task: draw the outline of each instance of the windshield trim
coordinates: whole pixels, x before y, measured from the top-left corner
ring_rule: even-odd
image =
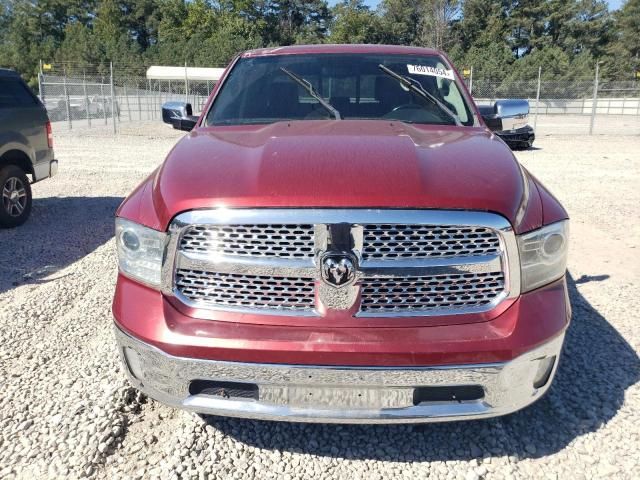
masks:
[[[451,63],[446,54],[437,51],[420,54],[400,51],[397,52],[373,51],[366,52],[375,55],[401,56],[414,55],[417,57],[435,57],[441,62],[450,70],[454,72],[454,83],[458,89],[466,108],[472,122],[468,124],[463,123],[460,127],[452,125],[459,128],[470,128],[483,126],[477,107],[468,89],[461,78],[457,70]],[[209,114],[214,107],[220,93],[224,88],[230,75],[240,62],[245,59],[254,59],[262,56],[267,57],[314,56],[329,56],[348,55],[353,52],[344,51],[346,52],[323,52],[315,53],[299,52],[293,53],[289,52],[285,53],[245,56],[246,52],[239,53],[230,63],[220,79],[213,89],[211,97],[202,112],[199,127],[215,127],[220,125],[208,122]],[[438,125],[443,126],[443,124],[409,122],[403,122],[420,125]],[[364,118],[361,120],[382,121],[388,121],[388,119],[376,118]],[[284,119],[279,121],[292,121]],[[393,120],[395,121],[402,122],[402,120]]]

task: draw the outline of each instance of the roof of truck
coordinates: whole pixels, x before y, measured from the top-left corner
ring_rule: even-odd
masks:
[[[242,57],[249,57],[275,55],[302,54],[350,53],[408,54],[421,55],[438,55],[442,53],[435,49],[411,46],[380,45],[376,44],[317,44],[315,45],[297,45],[278,47],[263,48],[247,51],[242,54]]]

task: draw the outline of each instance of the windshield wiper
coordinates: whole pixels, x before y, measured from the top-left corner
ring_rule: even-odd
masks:
[[[463,126],[458,116],[443,103],[430,93],[426,91],[420,82],[410,77],[404,76],[397,73],[382,64],[379,64],[379,68],[385,73],[398,81],[403,86],[414,93],[438,107],[443,112],[453,120],[457,126]]]
[[[288,76],[302,87],[314,98],[328,111],[334,116],[336,120],[341,120],[341,116],[338,110],[325,100],[316,92],[311,83],[307,80],[299,76],[283,67],[280,67],[280,70],[284,72]]]

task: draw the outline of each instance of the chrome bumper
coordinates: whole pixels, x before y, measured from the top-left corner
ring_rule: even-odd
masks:
[[[563,334],[543,345],[509,362],[501,363],[431,367],[341,367],[242,363],[174,357],[135,339],[115,327],[115,333],[121,356],[131,383],[151,398],[172,406],[205,414],[272,420],[335,423],[413,423],[446,421],[493,417],[517,411],[539,399],[549,387],[555,374],[564,338]],[[248,399],[190,393],[190,386],[193,380],[207,380],[257,385],[256,399]],[[452,387],[456,386],[482,387],[483,397],[475,400],[417,401],[414,395],[417,387]],[[550,369],[546,372],[544,385],[535,388],[534,384],[551,357],[556,357]]]

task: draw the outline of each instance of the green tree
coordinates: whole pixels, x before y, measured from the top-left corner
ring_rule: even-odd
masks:
[[[309,43],[317,43],[324,39],[327,31],[330,18],[330,11],[326,0],[271,0],[266,6],[264,15],[267,26],[264,35],[264,45],[290,45],[303,40]]]
[[[535,48],[543,48],[545,41],[546,29],[548,25],[547,21],[549,17],[549,3],[536,0],[514,0],[508,10],[508,23],[510,32],[508,38],[509,44],[513,52],[516,57],[521,57],[530,53]]]
[[[607,54],[604,60],[603,73],[608,76],[620,79],[634,79],[640,70],[640,0],[628,0],[622,8],[614,16],[614,27],[611,41],[605,48]]]
[[[210,37],[204,38],[198,35],[191,39],[188,50],[194,54],[188,61],[201,66],[218,66],[225,65],[239,52],[261,46],[261,38],[256,25],[235,14],[223,14],[216,19],[216,29]]]
[[[161,0],[160,5],[161,12],[161,17],[158,24],[158,29],[156,42],[144,53],[148,61],[168,65],[179,65],[185,62],[187,40],[183,28],[183,23],[188,14],[187,6],[183,0]]]
[[[611,26],[611,18],[609,14],[607,5],[604,1],[582,0],[571,2],[563,2],[559,0],[555,0],[552,4],[555,8],[550,11],[550,20],[548,30],[549,40],[546,44],[559,46],[570,55],[585,53],[595,57],[601,57],[604,53],[603,48],[610,39],[609,33]]]
[[[417,34],[416,44],[423,46],[436,48],[442,50],[448,49],[453,40],[451,25],[458,15],[460,3],[458,0],[422,0],[419,4],[419,13],[420,17]]]
[[[413,45],[416,41],[418,35],[420,19],[420,4],[415,0],[382,0],[379,7],[381,15],[381,43],[407,45]]]
[[[121,2],[124,17],[123,22],[133,40],[136,42],[140,50],[144,51],[157,42],[158,30],[163,11],[159,0],[127,0]]]
[[[459,68],[468,67],[473,67],[474,78],[494,81],[498,80],[502,80],[511,69],[514,62],[514,57],[507,44],[493,43],[485,47],[472,47],[462,58],[458,57],[454,57],[454,62]]]
[[[506,45],[506,40],[509,32],[506,8],[503,1],[489,0],[467,0],[462,3],[462,18],[454,23],[452,27],[453,34],[459,47],[463,52],[467,51],[473,47],[485,48],[493,44],[501,44]]]
[[[380,18],[364,4],[363,0],[345,0],[337,5],[332,9],[333,20],[329,40],[332,43],[377,43],[381,40],[380,27]]]
[[[64,39],[57,50],[55,56],[56,63],[68,64],[72,65],[77,72],[91,71],[98,63],[104,63],[98,44],[92,31],[89,27],[79,22],[66,24]]]
[[[123,20],[124,11],[121,3],[116,0],[101,0],[96,16],[94,24],[94,33],[96,41],[101,51],[101,57],[105,65],[109,62],[121,65],[136,65],[140,63],[140,47],[136,45],[129,32]]]

